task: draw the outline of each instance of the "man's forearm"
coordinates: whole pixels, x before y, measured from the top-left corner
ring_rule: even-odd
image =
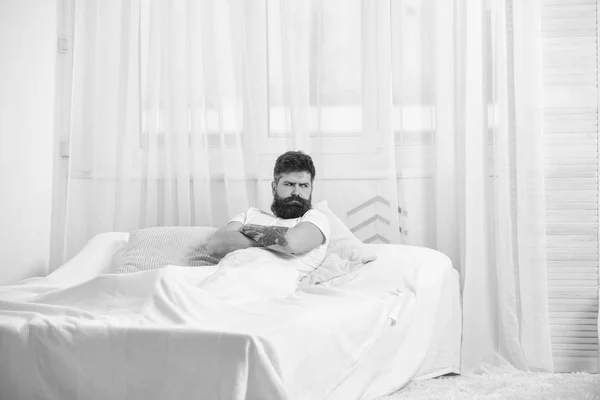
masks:
[[[261,245],[257,242],[251,239],[238,231],[232,230],[230,231],[224,231],[216,233],[209,242],[208,247],[208,253],[212,256],[221,258],[233,251],[250,247],[260,247]]]
[[[276,251],[287,254],[293,254],[293,250],[290,245],[286,236],[289,228],[285,227],[256,225],[252,224],[242,226],[240,233],[262,246],[270,249]]]

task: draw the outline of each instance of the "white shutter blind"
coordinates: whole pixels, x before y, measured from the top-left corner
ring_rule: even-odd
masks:
[[[578,371],[598,372],[598,278],[599,274],[598,251],[598,203],[598,65],[597,0],[542,0],[545,166],[546,200],[546,221],[549,305],[554,363],[557,372]]]

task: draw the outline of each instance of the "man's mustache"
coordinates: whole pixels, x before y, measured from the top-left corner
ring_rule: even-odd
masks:
[[[301,205],[307,204],[309,200],[305,199],[298,195],[290,195],[290,196],[284,199],[283,202],[285,204],[289,204],[293,202],[297,202]]]

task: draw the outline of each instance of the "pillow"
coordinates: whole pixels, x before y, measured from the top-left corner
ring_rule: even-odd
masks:
[[[363,244],[361,240],[357,238],[335,214],[328,208],[328,202],[324,200],[314,205],[313,208],[325,214],[329,218],[330,224],[330,240],[328,248],[341,251],[341,248],[354,246],[359,247]]]
[[[335,214],[329,209],[327,201],[321,201],[312,207],[322,212],[327,215],[330,221],[330,240],[325,259],[317,268],[301,280],[300,285],[301,287],[314,284],[321,284],[351,273],[356,271],[365,264],[375,259],[375,255],[371,252],[365,251],[366,247],[364,243],[357,238]]]
[[[122,263],[116,273],[128,273],[158,269],[167,265],[190,266],[205,266],[216,265],[220,260],[209,255],[205,247],[210,237],[218,229],[209,227],[158,227],[138,230],[131,233],[128,244],[122,258]]]
[[[124,250],[127,246],[130,234],[125,232],[108,232],[96,235],[88,241],[84,247],[71,259],[51,273],[47,277],[49,281],[60,285],[75,284],[85,281],[101,274],[115,273],[120,265],[119,261],[122,257]]]

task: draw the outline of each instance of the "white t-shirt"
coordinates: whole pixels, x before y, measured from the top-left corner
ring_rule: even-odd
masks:
[[[308,274],[317,268],[325,258],[330,236],[330,225],[328,217],[323,213],[312,208],[301,217],[292,219],[282,219],[256,208],[252,207],[245,212],[237,215],[229,222],[239,222],[243,224],[253,224],[265,226],[278,226],[292,228],[301,222],[308,222],[312,223],[320,229],[325,239],[323,243],[307,253],[296,255],[288,255],[273,251],[269,252],[283,259],[291,261],[302,277]]]

